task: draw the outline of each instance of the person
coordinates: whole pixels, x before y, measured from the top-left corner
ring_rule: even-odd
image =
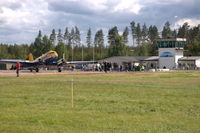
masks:
[[[107,74],[108,64],[108,63],[106,61],[102,64],[104,64],[104,70]]]
[[[121,72],[123,69],[122,65],[121,64],[119,69],[120,69]]]
[[[141,67],[141,71],[144,71],[145,68],[143,64]]]
[[[16,69],[17,77],[19,77],[19,71],[21,66],[19,62],[17,62]]]

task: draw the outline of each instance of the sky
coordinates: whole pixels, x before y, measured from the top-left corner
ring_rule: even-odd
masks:
[[[25,43],[29,44],[33,42],[38,33],[39,30],[41,30],[43,35],[49,35],[54,28],[58,33],[58,29],[61,29],[63,34],[66,27],[70,29],[75,26],[79,28],[81,32],[82,41],[84,44],[88,28],[91,28],[93,36],[99,29],[103,29],[105,37],[109,29],[115,26],[117,26],[120,32],[122,32],[126,26],[130,26],[130,22],[133,21],[148,25],[156,25],[161,32],[163,26],[166,21],[169,21],[172,29],[176,29],[181,25],[187,21],[191,27],[200,24],[200,0],[0,0],[0,43],[15,44],[20,44]]]

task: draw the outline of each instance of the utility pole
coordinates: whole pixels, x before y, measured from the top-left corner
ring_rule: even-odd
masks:
[[[82,62],[83,60],[83,43],[82,45]]]
[[[95,52],[94,54],[95,50],[95,47],[93,43],[93,65],[94,63],[94,58],[95,58],[94,56]]]
[[[74,59],[73,60],[74,53],[73,48],[74,42],[72,40],[72,63]]]

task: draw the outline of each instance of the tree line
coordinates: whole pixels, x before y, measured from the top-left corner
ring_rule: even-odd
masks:
[[[63,33],[60,28],[57,34],[55,29],[53,29],[50,35],[42,35],[42,31],[39,32],[34,41],[34,42],[29,45],[27,44],[16,45],[18,44],[11,45],[7,44],[0,44],[0,58],[17,59],[27,59],[27,54],[32,53],[35,58],[41,55],[50,50],[54,50],[58,52],[59,57],[69,61],[76,60],[97,60],[113,56],[152,56],[158,54],[157,50],[156,41],[157,38],[175,38],[177,37],[186,38],[187,40],[184,53],[187,56],[200,56],[200,24],[196,26],[192,27],[186,22],[181,26],[177,29],[170,29],[170,23],[167,21],[164,25],[160,33],[156,25],[152,25],[148,26],[145,24],[136,23],[132,21],[129,26],[125,27],[121,35],[119,32],[117,25],[108,30],[107,37],[102,29],[98,30],[94,35],[94,38],[90,28],[88,29],[86,37],[86,42],[83,44],[81,40],[81,36],[79,28],[76,26],[69,30],[67,26]],[[107,41],[107,45],[105,45],[105,36]],[[132,42],[128,41],[132,40]]]

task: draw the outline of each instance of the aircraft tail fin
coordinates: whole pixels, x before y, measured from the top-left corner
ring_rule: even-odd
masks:
[[[30,62],[34,61],[34,59],[32,53],[29,53],[28,55],[28,59]]]

